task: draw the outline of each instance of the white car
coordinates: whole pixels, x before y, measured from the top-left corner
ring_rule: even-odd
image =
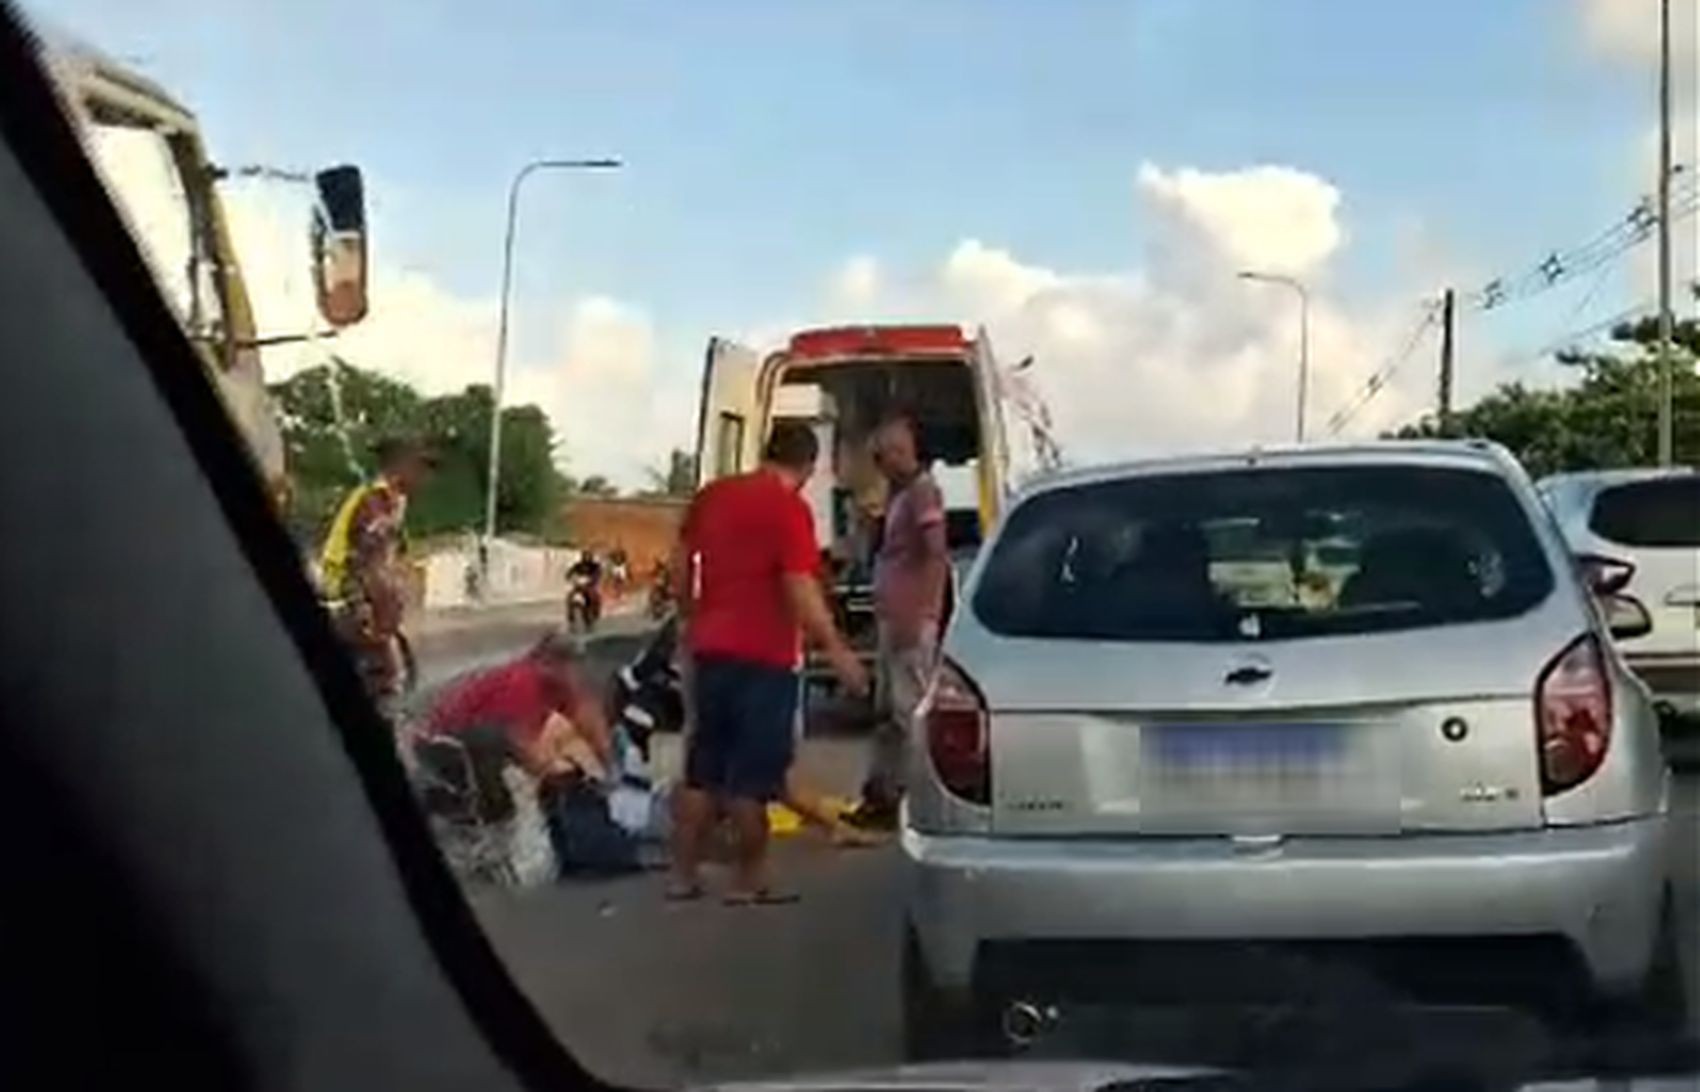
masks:
[[[1645,605],[1652,625],[1644,635],[1619,640],[1628,663],[1652,690],[1661,712],[1700,717],[1700,473],[1692,469],[1627,469],[1566,474],[1545,479],[1537,486],[1574,552],[1622,561],[1632,567],[1623,591]]]
[[[1617,654],[1595,596],[1514,458],[1485,443],[1383,444],[1166,460],[1061,473],[1021,495],[977,560],[943,642],[943,665],[917,713],[902,842],[906,864],[905,1023],[912,1053],[948,1050],[960,1034],[1025,1036],[1072,1007],[1119,1002],[1277,1002],[1332,989],[1341,963],[1368,975],[1374,991],[1421,1000],[1583,1005],[1681,984],[1666,862],[1668,775],[1650,696]]]

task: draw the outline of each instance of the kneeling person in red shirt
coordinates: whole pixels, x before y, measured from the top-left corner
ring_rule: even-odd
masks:
[[[729,903],[787,902],[768,883],[766,803],[782,798],[794,751],[804,631],[823,647],[835,672],[850,692],[865,693],[868,683],[864,668],[837,630],[816,576],[819,556],[812,515],[798,492],[813,473],[819,452],[816,437],[806,425],[776,423],[758,470],[712,482],[697,494],[685,516],[678,563],[672,567],[690,664],[692,722],[687,745],[685,783],[676,796],[671,899],[695,898],[702,893],[699,875],[704,840],[718,805],[730,815],[739,841]]]
[[[478,673],[451,689],[434,707],[424,723],[424,735],[455,738],[465,747],[484,819],[505,819],[513,810],[501,776],[505,766],[512,762],[542,782],[566,778],[601,779],[611,762],[611,739],[605,716],[593,690],[582,684],[575,669],[576,649],[570,637],[551,633],[518,659]]]

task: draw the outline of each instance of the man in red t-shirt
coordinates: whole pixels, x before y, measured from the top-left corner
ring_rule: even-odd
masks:
[[[685,783],[676,794],[671,898],[694,898],[701,894],[699,871],[705,837],[718,807],[729,813],[739,842],[733,880],[725,900],[739,904],[787,901],[772,889],[766,872],[767,802],[783,797],[786,774],[793,758],[803,633],[819,643],[848,691],[866,692],[867,674],[837,629],[817,578],[819,555],[812,515],[799,493],[815,469],[819,445],[812,430],[796,423],[775,424],[759,470],[713,482],[696,495],[684,519],[678,562],[672,567],[690,664],[692,723],[687,747]]]
[[[573,776],[599,777],[611,763],[611,737],[603,711],[592,689],[581,684],[575,666],[577,654],[570,637],[552,633],[518,659],[474,674],[439,699],[424,720],[422,735],[455,737],[465,747],[474,781],[491,819],[504,817],[512,808],[500,773],[509,762],[521,767],[540,781]]]

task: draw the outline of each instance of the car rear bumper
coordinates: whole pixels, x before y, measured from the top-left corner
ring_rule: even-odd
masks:
[[[1663,816],[1608,825],[1505,833],[1413,835],[1383,838],[1295,838],[1255,852],[1238,851],[1230,839],[1008,839],[904,833],[907,911],[932,977],[940,988],[966,991],[999,955],[1021,947],[1044,958],[1044,944],[1097,945],[1102,964],[1124,942],[1207,942],[1415,944],[1427,941],[1471,958],[1470,943],[1484,938],[1504,943],[1476,945],[1475,955],[1514,948],[1548,964],[1557,955],[1591,988],[1614,995],[1636,989],[1650,963],[1664,884],[1666,824]]]

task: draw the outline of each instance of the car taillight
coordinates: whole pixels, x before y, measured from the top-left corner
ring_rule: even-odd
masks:
[[[1537,682],[1535,699],[1543,794],[1552,795],[1581,784],[1596,772],[1604,761],[1610,742],[1612,727],[1612,706],[1609,680],[1601,649],[1593,635],[1584,635],[1564,649],[1542,671]]]
[[[954,795],[975,804],[988,804],[990,800],[990,766],[988,717],[984,702],[971,680],[954,664],[944,660],[938,670],[923,713],[927,750],[933,767],[941,783]]]

